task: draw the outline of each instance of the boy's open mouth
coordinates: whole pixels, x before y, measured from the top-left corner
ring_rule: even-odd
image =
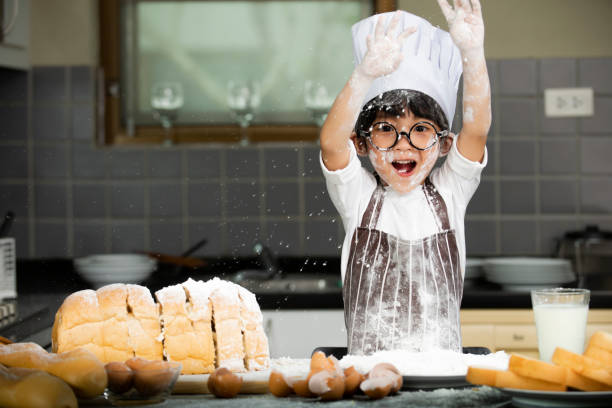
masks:
[[[393,166],[400,175],[406,175],[404,176],[410,175],[416,166],[416,161],[410,160],[398,160],[391,162]]]

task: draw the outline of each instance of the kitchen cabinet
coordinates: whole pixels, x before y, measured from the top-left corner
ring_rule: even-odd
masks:
[[[322,346],[346,346],[346,333],[343,310],[338,308],[330,310],[263,310],[264,326],[270,345],[271,357],[308,358],[315,347]],[[519,353],[538,358],[537,336],[532,309],[467,309],[461,311],[463,346],[484,346],[493,351],[503,350],[509,353]],[[612,333],[612,309],[591,309],[588,316],[587,339],[596,331],[601,330]]]
[[[0,6],[2,9],[2,16],[0,32],[0,66],[9,68],[22,69],[28,69],[30,64],[29,61],[29,35],[30,13],[30,0],[0,0]]]

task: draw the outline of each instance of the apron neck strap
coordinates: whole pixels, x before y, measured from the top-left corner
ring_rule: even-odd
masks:
[[[431,210],[438,226],[441,231],[445,231],[450,230],[450,226],[447,208],[445,203],[442,197],[428,177],[427,177],[422,187]],[[379,175],[375,173],[377,184],[371,196],[367,207],[362,217],[360,227],[363,228],[374,229],[378,222],[384,199],[384,190]]]

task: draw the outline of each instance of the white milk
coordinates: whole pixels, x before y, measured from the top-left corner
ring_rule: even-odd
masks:
[[[555,348],[560,347],[579,354],[582,354],[584,350],[586,326],[588,311],[588,305],[570,304],[545,304],[534,306],[534,310],[540,359],[550,363]]]

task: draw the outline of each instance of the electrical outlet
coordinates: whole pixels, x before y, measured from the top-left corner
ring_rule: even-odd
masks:
[[[594,108],[593,88],[553,88],[544,90],[545,102],[545,113],[547,117],[578,117],[593,116]]]

